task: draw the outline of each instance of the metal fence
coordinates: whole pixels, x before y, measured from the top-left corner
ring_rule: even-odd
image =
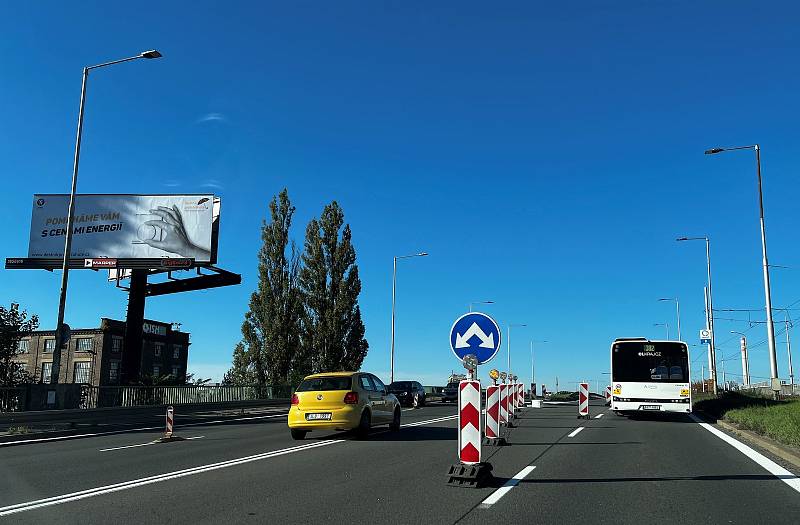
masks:
[[[25,410],[26,401],[27,397],[25,388],[17,387],[0,387],[0,412],[15,412]]]
[[[77,408],[86,409],[110,407],[126,407],[218,403],[246,401],[255,401],[279,399],[289,399],[293,389],[289,386],[215,386],[197,385],[175,386],[111,386],[69,385],[79,390],[79,399],[75,399],[73,406],[64,406],[59,408]],[[0,387],[0,412],[14,412],[52,408],[43,405],[43,395],[33,395],[33,391],[46,390],[49,385],[21,385],[17,387]]]

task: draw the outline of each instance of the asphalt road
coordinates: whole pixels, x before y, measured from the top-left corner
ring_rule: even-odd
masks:
[[[0,445],[0,520],[16,523],[357,523],[486,523],[494,520],[510,523],[798,523],[800,505],[800,480],[785,473],[782,481],[737,449],[687,416],[668,420],[619,418],[601,405],[592,405],[592,420],[578,420],[575,405],[547,405],[541,409],[526,408],[508,436],[510,446],[484,449],[484,458],[493,464],[495,480],[481,489],[452,488],[445,483],[448,466],[457,460],[455,407],[438,405],[403,412],[403,428],[397,433],[375,430],[367,441],[357,441],[342,433],[316,434],[301,442],[291,440],[282,412],[262,414],[255,419],[180,427],[180,414],[176,415],[177,433],[187,441],[150,444],[160,434],[146,431],[13,446]]]

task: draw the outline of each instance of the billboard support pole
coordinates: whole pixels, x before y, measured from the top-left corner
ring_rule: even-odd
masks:
[[[121,384],[126,385],[132,384],[140,380],[143,331],[148,273],[147,269],[133,269],[131,273],[128,306],[127,310],[125,336],[122,358],[121,377]]]

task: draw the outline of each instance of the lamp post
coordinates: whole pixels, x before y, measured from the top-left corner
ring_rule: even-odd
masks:
[[[670,339],[670,335],[669,324],[667,323],[654,323],[653,326],[662,326],[666,327],[666,335],[667,333],[666,339],[668,340]]]
[[[679,300],[676,296],[675,298],[661,298],[658,300],[659,302],[668,301],[675,301],[676,306],[677,328],[677,336],[678,340],[681,340],[681,332],[680,313]]]
[[[509,324],[507,328],[507,369],[509,374],[511,373],[510,358],[511,338],[510,340],[511,327],[526,327],[528,324]]]
[[[723,148],[719,147],[706,150],[704,154],[711,155],[729,151],[749,149],[754,150],[756,155],[758,191],[760,218],[760,226],[762,249],[762,257],[763,275],[767,328],[767,339],[769,351],[771,380],[773,389],[779,385],[774,327],[772,309],[771,292],[766,239],[763,200],[761,167],[760,158],[760,147],[757,143],[753,145]]]
[[[391,334],[390,366],[390,383],[394,382],[394,364],[395,342],[395,315],[396,293],[396,283],[397,263],[398,259],[403,259],[415,257],[421,257],[428,256],[428,252],[422,252],[418,253],[400,256],[395,256],[393,262],[393,273],[392,296]]]
[[[473,305],[476,304],[494,304],[494,301],[490,300],[485,300],[487,301],[473,301],[469,303],[469,312],[473,312]]]
[[[69,262],[73,233],[75,203],[83,125],[87,83],[89,71],[116,64],[142,59],[154,59],[162,57],[161,53],[156,50],[149,50],[132,57],[121,59],[83,68],[82,82],[74,157],[73,170],[66,228],[64,253],[62,260],[62,271],[56,329],[56,346],[54,350],[51,374],[51,384],[58,383],[61,356],[61,349],[64,343],[65,330],[63,325],[68,284]]]
[[[535,382],[535,367],[534,363],[535,353],[534,354],[535,343],[547,343],[550,341],[544,340],[533,340],[533,338],[530,342],[531,372],[531,383],[532,389]]]
[[[708,328],[711,333],[709,348],[709,371],[714,395],[717,396],[717,385],[715,336],[713,310],[712,291],[712,285],[710,259],[710,239],[706,236],[701,237],[680,237],[675,240],[679,242],[684,241],[689,241],[704,240],[706,245],[707,271],[707,300],[708,302],[707,315]]]
[[[744,386],[749,386],[750,382],[749,367],[749,361],[747,347],[747,341],[745,333],[736,331],[729,331],[733,334],[737,334],[741,336],[740,344],[741,352],[742,369],[743,381]]]

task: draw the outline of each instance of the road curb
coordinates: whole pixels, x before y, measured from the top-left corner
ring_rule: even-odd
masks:
[[[699,416],[708,423],[719,427],[730,433],[734,434],[750,444],[755,445],[765,450],[800,470],[800,456],[799,451],[794,450],[789,447],[770,438],[756,433],[752,431],[740,428],[735,425],[716,418],[711,418],[705,413],[699,411],[694,414]],[[716,419],[715,424],[710,421]]]

